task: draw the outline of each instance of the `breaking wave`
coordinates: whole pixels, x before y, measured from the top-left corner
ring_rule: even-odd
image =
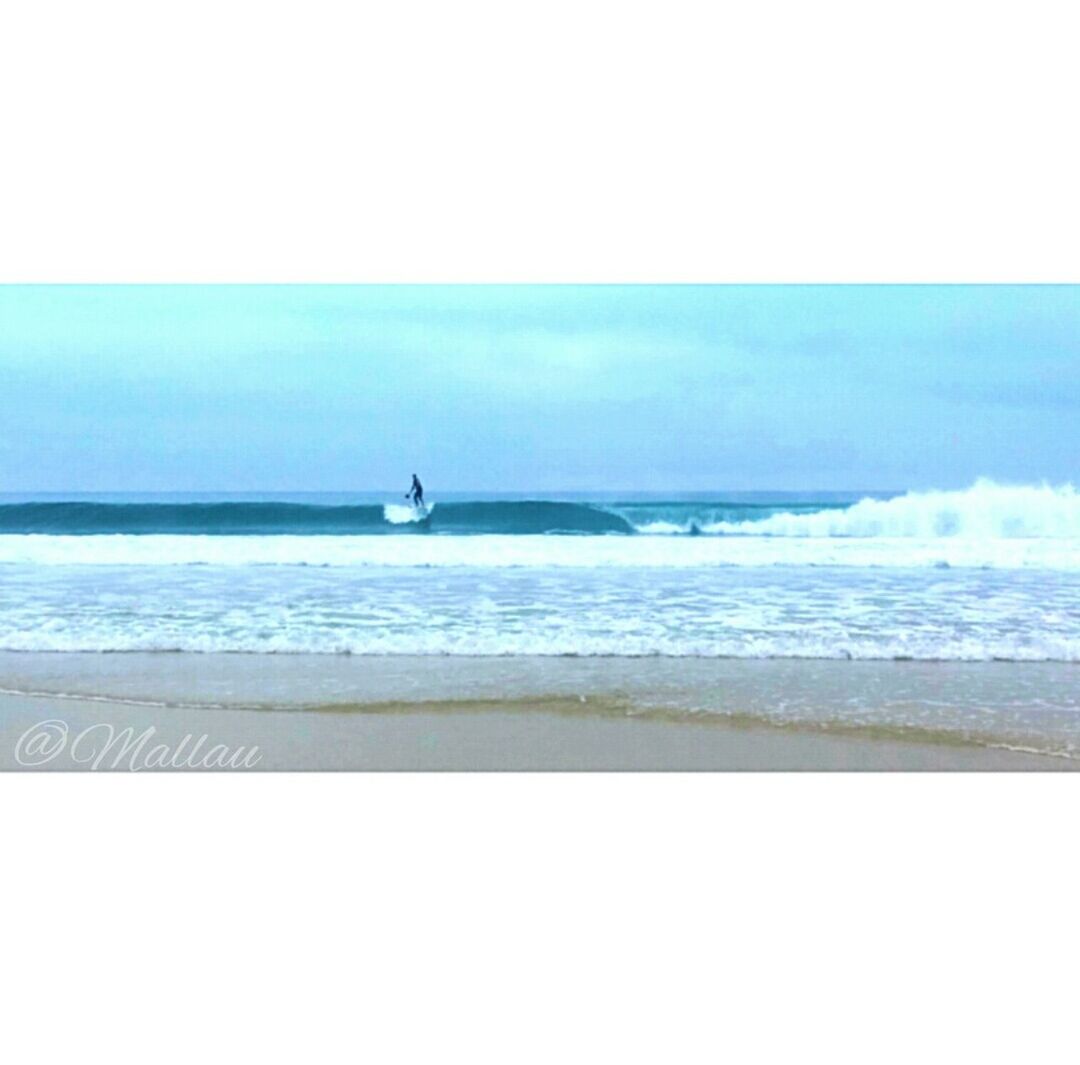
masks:
[[[1006,486],[982,478],[967,490],[912,492],[890,500],[865,499],[849,507],[806,513],[776,513],[758,520],[722,521],[703,527],[702,532],[762,536],[799,537],[916,538],[920,539],[955,538],[986,540],[1028,538],[1080,539],[1080,496],[1071,484],[1060,486]]]
[[[896,497],[843,502],[828,499],[768,502],[677,500],[666,502],[577,502],[539,499],[440,502],[423,511],[398,503],[354,505],[319,505],[290,502],[27,502],[0,504],[0,537],[181,537],[310,539],[437,536],[442,538],[542,536],[725,539],[744,538],[983,543],[1025,540],[1080,541],[1080,496],[1072,485],[1003,485],[982,478],[966,490],[910,492]],[[343,545],[328,552],[335,558],[353,550]],[[222,547],[221,553],[234,556],[236,550]]]
[[[94,535],[335,536],[421,533],[522,535],[556,533],[583,534],[633,533],[633,526],[619,514],[584,503],[539,500],[432,503],[425,515],[403,504],[331,506],[280,502],[158,503],[30,502],[0,505],[0,533],[82,536]]]

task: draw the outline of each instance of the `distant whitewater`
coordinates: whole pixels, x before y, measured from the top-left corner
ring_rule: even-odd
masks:
[[[913,492],[888,500],[865,499],[839,511],[822,510],[807,514],[778,513],[756,521],[723,521],[710,524],[705,531],[746,535],[820,537],[873,537],[997,539],[1030,538],[1080,538],[1080,497],[1071,484],[1060,487],[1004,486],[982,478],[966,491]]]

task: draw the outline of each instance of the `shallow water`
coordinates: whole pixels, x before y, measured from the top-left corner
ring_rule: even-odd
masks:
[[[668,568],[648,566],[574,567],[528,566],[506,569],[485,565],[440,568],[367,566],[337,568],[232,566],[0,566],[0,650],[111,651],[157,650],[297,653],[635,655],[884,659],[1080,661],[1080,574],[1042,570],[938,570],[817,567]]]
[[[659,716],[846,730],[858,734],[1009,747],[1080,759],[1080,666],[1055,663],[864,662],[649,658],[453,657],[191,654],[36,654],[0,653],[0,687],[4,692],[97,699],[171,708],[308,708],[370,710],[412,704],[443,705],[448,711],[467,703],[512,710],[552,700],[586,714]]]
[[[914,729],[1069,753],[1077,746],[1076,663],[1080,663],[1080,496],[1069,486],[1004,486],[982,481],[965,490],[875,497],[795,495],[436,499],[426,520],[397,499],[374,496],[30,498],[0,500],[0,687],[26,691],[54,672],[53,687],[185,704],[245,693],[256,702],[362,704],[424,697],[438,701],[583,696],[621,712],[714,715],[883,729]]]

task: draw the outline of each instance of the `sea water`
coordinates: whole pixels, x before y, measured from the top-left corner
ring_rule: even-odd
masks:
[[[697,657],[1080,661],[1080,496],[1070,487],[1010,487],[981,482],[967,490],[857,499],[734,495],[680,499],[443,499],[424,521],[409,506],[339,496],[270,498],[144,497],[58,499],[0,498],[0,650],[311,652],[366,654],[441,654],[656,655]]]
[[[753,659],[1080,663],[1080,497],[1071,486],[1008,486],[982,481],[964,490],[891,494],[723,493],[665,498],[623,494],[523,496],[437,495],[426,519],[399,499],[373,494],[226,496],[11,496],[0,498],[0,650],[11,652],[224,652],[404,656],[661,656],[672,659]]]

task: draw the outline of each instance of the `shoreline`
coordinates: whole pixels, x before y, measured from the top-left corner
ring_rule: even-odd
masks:
[[[184,737],[205,736],[204,750],[223,745],[230,753],[259,751],[255,764],[231,771],[937,771],[1079,771],[1080,761],[955,741],[928,742],[926,738],[876,735],[848,729],[642,714],[594,713],[591,708],[540,700],[510,709],[481,703],[429,704],[385,704],[381,706],[272,709],[178,708],[67,698],[2,695],[0,699],[0,771],[90,771],[86,760],[101,752],[98,771],[221,771],[219,767],[193,765],[153,766],[124,756],[123,748],[150,729],[140,757],[157,744],[176,752],[184,747]],[[45,722],[62,723],[68,744],[41,765],[20,764],[16,754],[21,738]],[[70,749],[79,735],[85,734],[77,763]]]
[[[591,770],[1080,769],[1080,695],[1075,664],[874,662],[829,660],[396,656],[7,652],[0,659],[0,768],[19,769],[15,748],[29,727],[57,720],[73,735],[96,725],[100,732],[154,729],[164,744],[196,731],[232,747],[261,747],[261,769]],[[63,759],[42,768],[65,768]]]

